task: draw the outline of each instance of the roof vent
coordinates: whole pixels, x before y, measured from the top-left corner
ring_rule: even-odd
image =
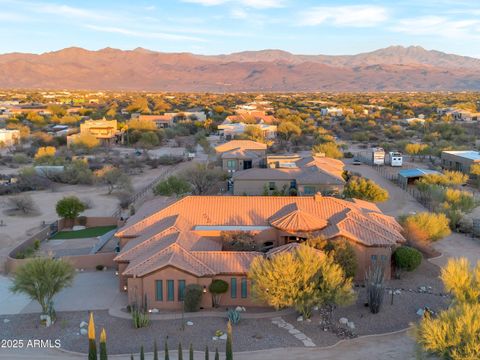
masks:
[[[315,192],[314,199],[314,200],[318,202],[321,201],[322,197],[323,197],[321,193],[322,192],[317,192],[316,194]]]

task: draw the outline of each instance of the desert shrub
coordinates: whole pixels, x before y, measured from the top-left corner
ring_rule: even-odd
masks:
[[[388,200],[389,196],[388,192],[384,189],[371,180],[359,177],[351,177],[344,189],[344,195],[348,198],[356,198],[358,199],[376,202],[382,202]]]
[[[31,161],[30,160],[30,159],[26,154],[22,153],[17,153],[13,155],[12,159],[14,163],[19,164],[25,164]]]
[[[231,251],[258,251],[258,245],[254,239],[254,235],[248,232],[242,231],[226,231],[221,233],[222,242],[225,248]]]
[[[410,271],[414,270],[421,264],[422,258],[421,253],[417,250],[411,247],[403,246],[396,249],[393,254],[394,260],[396,266],[403,270]]]
[[[203,290],[201,286],[197,284],[190,284],[185,287],[185,291],[184,302],[185,311],[190,312],[195,312],[199,310],[201,299],[203,292]]]
[[[155,195],[168,196],[176,195],[177,196],[190,192],[191,188],[189,183],[185,179],[174,176],[169,176],[168,178],[157,183],[153,189],[153,192]]]
[[[184,160],[182,156],[167,155],[163,155],[157,159],[158,164],[161,165],[174,165],[180,163]]]
[[[423,233],[427,240],[432,241],[436,241],[450,234],[449,221],[446,215],[442,213],[435,213],[423,212],[412,215],[410,215],[403,219],[402,222],[403,227],[411,232],[414,229],[420,233]]]
[[[23,213],[24,214],[29,214],[35,212],[36,208],[35,202],[34,201],[31,196],[27,195],[18,195],[16,196],[10,197],[8,200],[9,204],[13,210],[19,211]]]

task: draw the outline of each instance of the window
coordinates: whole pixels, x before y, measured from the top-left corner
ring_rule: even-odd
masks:
[[[275,191],[276,187],[275,182],[269,182],[269,190],[273,191],[274,189]]]
[[[236,161],[234,160],[227,160],[227,167],[230,169],[235,169],[236,165]]]
[[[155,281],[156,291],[156,296],[155,294],[156,301],[163,301],[163,281],[161,280],[157,280]]]
[[[235,278],[231,278],[231,282],[230,286],[231,290],[231,297],[232,299],[237,298],[237,279]]]
[[[371,260],[372,264],[376,264],[377,260],[377,255],[371,255]]]
[[[174,301],[174,280],[167,280],[167,301]]]
[[[178,280],[178,299],[179,301],[183,301],[184,300],[185,290],[186,283],[185,280]]]
[[[247,280],[246,278],[242,278],[241,281],[241,297],[243,298],[247,298]]]
[[[304,194],[307,195],[314,195],[315,193],[315,187],[313,186],[304,186]]]
[[[387,257],[386,255],[382,255],[381,254],[380,259],[383,265],[384,264],[387,262]]]

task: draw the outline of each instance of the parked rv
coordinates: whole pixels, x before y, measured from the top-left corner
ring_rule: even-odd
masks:
[[[383,148],[372,148],[371,151],[371,160],[373,165],[384,165],[385,163],[385,152]]]
[[[403,157],[401,153],[400,152],[392,151],[393,152],[389,152],[385,160],[385,163],[393,167],[401,167],[403,164]]]

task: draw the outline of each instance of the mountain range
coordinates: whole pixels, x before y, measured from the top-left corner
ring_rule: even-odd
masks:
[[[198,55],[190,53],[163,53],[140,48],[129,50],[107,48],[95,51],[74,47],[41,54],[11,53],[0,55],[0,88],[35,89],[72,89],[174,91],[199,92],[273,91],[282,92],[321,91],[406,91],[480,90],[480,59],[445,53],[416,46],[392,46],[374,51],[355,55],[297,55],[281,50],[246,51],[224,55]]]

